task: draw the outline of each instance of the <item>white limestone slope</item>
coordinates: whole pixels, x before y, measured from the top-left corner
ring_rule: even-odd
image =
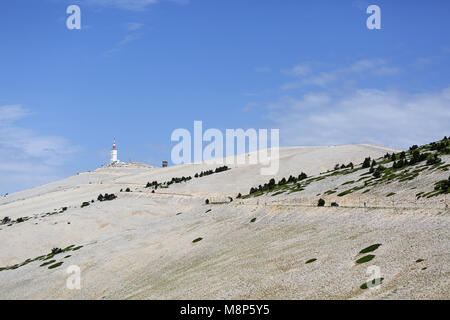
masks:
[[[153,299],[266,298],[286,299],[323,298],[331,299],[356,298],[449,298],[449,224],[448,211],[393,211],[388,209],[322,208],[287,206],[297,199],[295,194],[278,197],[265,196],[258,200],[252,199],[221,205],[204,205],[205,198],[220,199],[248,193],[249,188],[268,182],[271,176],[260,176],[261,165],[231,165],[231,170],[196,179],[151,192],[145,185],[149,181],[165,182],[175,177],[190,176],[219,166],[211,163],[158,168],[137,164],[102,168],[40,187],[16,193],[0,199],[0,219],[7,216],[14,220],[24,216],[32,219],[12,225],[0,225],[0,267],[11,266],[48,253],[55,247],[84,246],[78,250],[57,255],[51,258],[64,264],[54,269],[39,265],[46,261],[33,261],[17,268],[0,271],[0,299],[54,299],[149,298]],[[275,179],[305,172],[311,177],[332,168],[337,163],[361,163],[366,156],[377,158],[393,150],[371,145],[280,148],[280,169]],[[381,243],[372,264],[379,266],[385,279],[381,287],[372,291],[358,288],[368,277],[366,273],[367,264],[355,265],[359,250],[375,243]],[[75,264],[81,268],[81,290],[68,290],[66,268]],[[112,201],[96,202],[99,193],[114,193],[119,197]],[[96,200],[85,208],[80,208],[82,202]],[[52,215],[44,214],[56,212],[66,206],[66,211]],[[315,263],[305,264],[309,258],[316,258]],[[324,186],[316,188],[322,193],[328,189]],[[132,192],[118,192],[129,187]],[[414,262],[420,258],[425,260],[420,263]],[[191,241],[201,237],[197,244]]]

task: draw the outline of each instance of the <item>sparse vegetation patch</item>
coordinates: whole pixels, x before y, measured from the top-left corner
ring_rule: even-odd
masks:
[[[386,197],[390,197],[396,194],[395,192],[392,192],[388,194],[387,193]]]
[[[60,262],[56,263],[52,265],[49,266],[48,269],[53,269],[58,267],[62,265],[63,263],[64,262]]]
[[[4,267],[0,267],[0,271],[13,270],[26,265],[33,262],[38,261],[42,261],[42,263],[38,266],[42,267],[50,265],[56,262],[56,261],[57,260],[53,259],[56,255],[63,253],[71,251],[75,251],[80,249],[84,246],[81,246],[75,247],[75,245],[71,245],[63,249],[59,248],[53,248],[50,253],[46,254],[47,255],[42,255],[33,259],[28,259],[21,263],[10,266]],[[59,262],[52,266],[54,267],[48,269],[52,269],[62,265],[62,262]],[[66,258],[71,257],[71,255],[68,255],[63,258]]]
[[[356,263],[359,264],[365,263],[370,261],[376,256],[374,255],[368,255],[366,256],[365,256],[357,260]]]
[[[369,288],[370,287],[375,287],[382,284],[384,278],[378,278],[371,281],[365,283],[360,286],[360,288],[364,290]]]
[[[380,244],[375,244],[373,245],[372,245],[366,248],[362,249],[359,253],[359,254],[363,254],[375,251],[377,249],[382,245]]]
[[[97,199],[97,200],[101,202],[106,201],[111,201],[117,198],[117,196],[113,194],[104,193],[106,194],[104,195],[100,194]]]

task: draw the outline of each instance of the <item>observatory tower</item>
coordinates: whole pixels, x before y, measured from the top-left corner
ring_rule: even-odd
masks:
[[[118,156],[117,158],[118,152],[116,148],[115,138],[114,137],[114,142],[113,147],[110,154],[110,164],[113,164],[118,162]]]

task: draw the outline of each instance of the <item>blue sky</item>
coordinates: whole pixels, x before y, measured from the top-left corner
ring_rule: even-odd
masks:
[[[323,145],[367,142],[401,148],[438,139],[449,134],[450,112],[450,44],[448,15],[450,7],[449,1],[397,1],[199,0],[17,0],[0,2],[0,158],[0,194],[45,183],[83,171],[94,169],[107,162],[113,137],[117,137],[120,159],[160,165],[161,160],[170,160],[171,134],[176,127],[192,130],[194,120],[202,120],[204,128],[280,128],[281,145]],[[82,15],[82,30],[66,29],[66,7],[72,4],[80,5]],[[371,3],[381,7],[382,30],[368,30],[366,9]]]

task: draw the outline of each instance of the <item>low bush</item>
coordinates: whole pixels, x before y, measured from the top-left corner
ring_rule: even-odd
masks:
[[[365,158],[365,159],[362,165],[362,168],[369,168],[371,163],[371,159],[372,158],[369,157]]]
[[[356,263],[359,264],[365,263],[370,261],[376,256],[374,255],[368,255],[366,256],[365,256],[357,260]]]
[[[51,254],[55,255],[60,253],[64,251],[60,248],[54,248],[51,250]]]
[[[1,222],[0,224],[7,224],[12,221],[11,220],[9,217],[4,217]]]
[[[427,160],[426,164],[428,165],[432,165],[441,163],[441,158],[439,158],[437,154],[432,154],[427,157]]]
[[[434,188],[436,191],[449,192],[450,192],[450,175],[449,178],[447,180],[443,180],[436,183]]]
[[[88,202],[83,202],[81,206],[81,208],[83,208],[90,205],[90,203]]]
[[[325,206],[325,200],[321,198],[321,199],[318,200],[318,206],[321,207]]]
[[[98,197],[97,200],[101,202],[106,201],[110,201],[116,199],[117,197],[116,195],[112,194],[105,193],[104,197],[101,193]]]

